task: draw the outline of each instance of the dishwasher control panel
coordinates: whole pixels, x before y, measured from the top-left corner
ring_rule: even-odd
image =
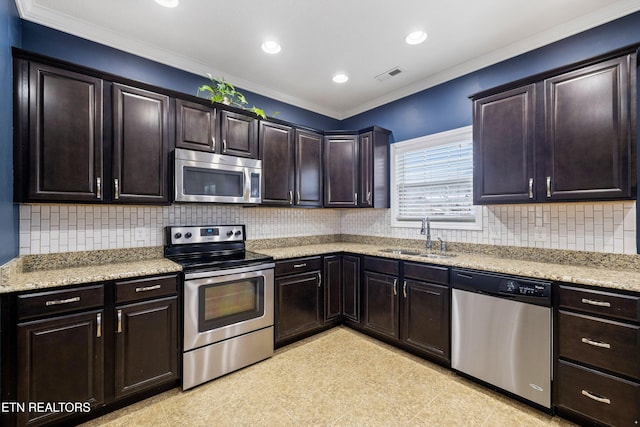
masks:
[[[501,281],[498,288],[500,292],[518,295],[542,297],[548,297],[550,294],[550,287],[545,284],[540,284],[524,283],[517,280],[510,279],[506,279]]]
[[[451,286],[458,289],[473,292],[539,305],[546,306],[551,306],[552,283],[548,281],[531,278],[506,275],[505,274],[463,269],[453,268],[450,273]]]

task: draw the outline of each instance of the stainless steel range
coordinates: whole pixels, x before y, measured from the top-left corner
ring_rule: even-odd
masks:
[[[182,388],[185,390],[267,358],[273,354],[274,332],[274,263],[272,257],[245,251],[245,225],[216,225],[206,226],[166,227],[165,257],[182,265],[184,280],[183,318],[184,322],[183,353],[183,373]]]

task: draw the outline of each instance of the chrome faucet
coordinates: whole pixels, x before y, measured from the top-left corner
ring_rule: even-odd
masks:
[[[419,232],[423,235],[426,235],[426,248],[429,252],[432,248],[431,233],[430,225],[430,221],[429,218],[426,215],[422,220],[421,231]]]

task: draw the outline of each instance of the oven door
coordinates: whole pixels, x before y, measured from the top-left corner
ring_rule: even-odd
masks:
[[[188,273],[185,277],[184,292],[184,351],[190,350],[274,325],[274,276],[273,263],[254,266],[209,272],[207,277],[190,278]]]
[[[261,161],[207,153],[203,153],[180,149],[175,149],[175,185],[174,200],[180,202],[205,202],[253,204],[261,202]]]

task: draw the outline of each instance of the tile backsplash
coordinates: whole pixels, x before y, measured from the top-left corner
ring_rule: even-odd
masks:
[[[20,255],[164,245],[163,228],[168,225],[186,225],[240,223],[247,224],[247,236],[249,240],[338,234],[348,234],[416,239],[424,239],[418,229],[391,227],[390,209],[297,209],[256,207],[248,208],[224,205],[120,206],[39,204],[41,205],[20,205]],[[490,206],[480,207],[483,212],[482,230],[453,230],[433,229],[433,238],[442,237],[445,241],[632,254],[636,254],[636,203],[632,201],[616,202]]]
[[[482,209],[482,230],[456,230],[432,229],[433,240],[439,237],[446,241],[554,249],[562,249],[597,252],[636,254],[636,201],[622,201],[618,202],[535,204],[482,206],[477,208]],[[391,237],[407,239],[424,239],[417,228],[389,227],[391,210],[368,210],[364,211],[348,210],[341,217],[341,234],[352,234]]]

